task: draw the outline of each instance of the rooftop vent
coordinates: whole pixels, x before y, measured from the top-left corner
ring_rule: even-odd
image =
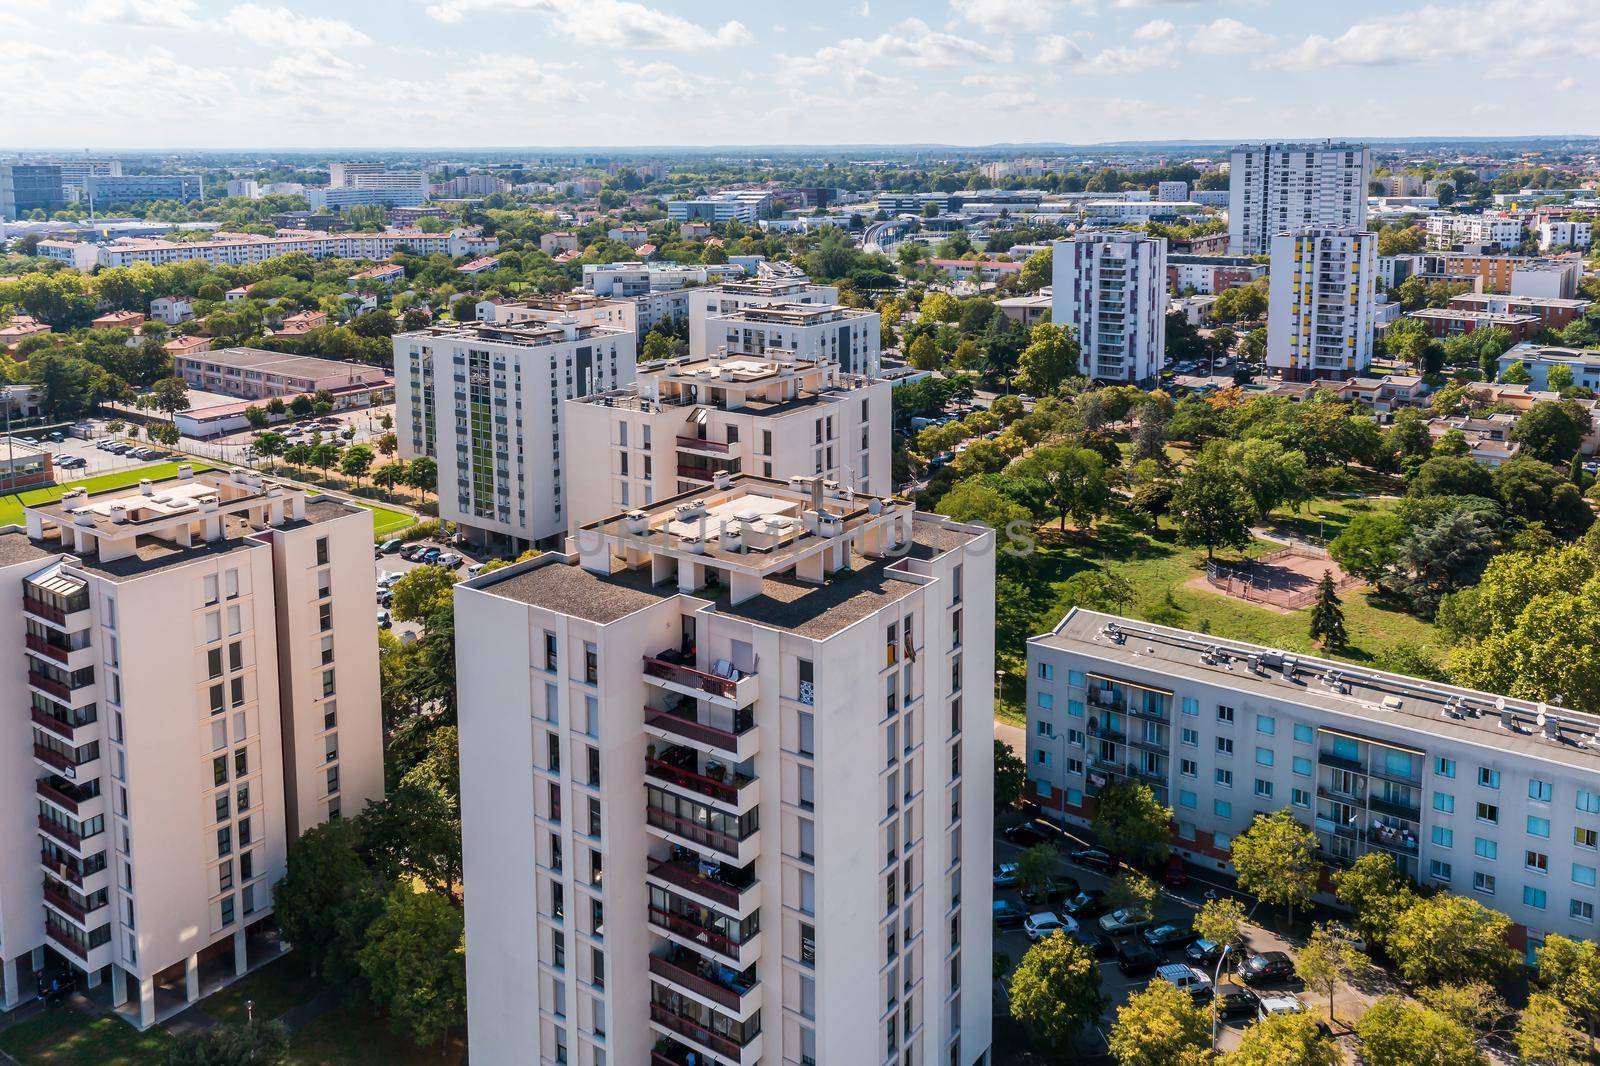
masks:
[[[1380,704],[1384,709],[1393,712],[1399,712],[1403,707],[1403,701],[1397,696],[1390,695],[1385,697]]]
[[[648,516],[643,510],[631,510],[625,513],[625,525],[628,532],[638,534],[646,533],[648,526]]]

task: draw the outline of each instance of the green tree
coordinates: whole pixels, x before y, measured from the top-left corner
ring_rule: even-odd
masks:
[[[1518,418],[1509,435],[1510,439],[1522,444],[1518,455],[1548,463],[1565,462],[1573,456],[1592,428],[1592,420],[1588,411],[1575,400],[1537,402]]]
[[[1294,906],[1307,904],[1317,888],[1320,866],[1316,858],[1317,842],[1315,835],[1285,808],[1268,815],[1258,815],[1246,830],[1234,838],[1231,848],[1231,860],[1238,874],[1239,887],[1268,903],[1284,905],[1292,922]]]
[[[1125,909],[1146,919],[1152,914],[1159,895],[1159,886],[1149,877],[1135,869],[1125,868],[1107,887],[1107,902],[1113,906]]]
[[[1576,1018],[1555,996],[1545,993],[1535,993],[1530,998],[1527,1006],[1521,1013],[1514,1035],[1514,1041],[1523,1060],[1531,1066],[1578,1066],[1592,1061],[1592,1041],[1576,1028]]]
[[[303,394],[294,397],[289,404],[289,410],[297,417],[303,418],[313,413],[314,406],[312,398]]]
[[[267,425],[269,418],[268,413],[262,408],[253,404],[246,407],[244,415],[250,426],[254,429],[260,429]]]
[[[1094,835],[1114,857],[1141,863],[1164,859],[1169,854],[1173,813],[1170,808],[1160,803],[1149,785],[1114,776],[1099,792],[1091,825]]]
[[[339,444],[329,441],[312,444],[309,458],[310,464],[326,474],[328,470],[337,464],[340,460],[342,449]]]
[[[1392,855],[1379,851],[1370,851],[1359,857],[1350,867],[1333,872],[1335,895],[1339,902],[1352,911],[1356,928],[1370,944],[1386,947],[1400,916],[1416,902],[1416,895],[1411,883],[1398,869]]]
[[[1407,486],[1408,494],[1414,497],[1429,496],[1474,496],[1494,498],[1495,494],[1492,478],[1488,470],[1471,458],[1452,456],[1437,456],[1426,461],[1418,470]]]
[[[1363,1061],[1370,1066],[1481,1066],[1488,1061],[1477,1048],[1475,1036],[1471,1029],[1442,1013],[1396,996],[1385,996],[1374,1003],[1356,1025],[1356,1031],[1361,1043]]]
[[[1053,249],[1048,247],[1027,257],[1019,274],[1019,287],[1026,292],[1036,292],[1041,288],[1052,283],[1053,271]]]
[[[373,472],[372,477],[374,484],[386,490],[391,490],[398,485],[405,483],[406,473],[406,465],[401,461],[396,461],[383,465]]]
[[[1575,940],[1556,934],[1549,934],[1539,950],[1537,962],[1539,981],[1560,1003],[1585,1024],[1592,1038],[1600,1019],[1600,946],[1591,940]]]
[[[1464,982],[1474,980],[1496,981],[1508,973],[1518,960],[1509,944],[1510,918],[1467,897],[1446,893],[1420,899],[1400,914],[1388,944],[1389,954],[1395,959],[1404,978],[1417,983]]]
[[[936,505],[938,511],[960,522],[981,522],[1003,532],[1014,520],[1029,523],[1031,516],[1027,509],[979,478],[967,478],[954,484]]]
[[[437,462],[430,457],[420,456],[412,461],[407,468],[407,483],[424,495],[437,489]]]
[[[1047,496],[1052,507],[1057,513],[1062,531],[1069,516],[1082,530],[1091,527],[1096,518],[1105,513],[1111,497],[1110,489],[1106,481],[1104,461],[1099,454],[1089,449],[1067,445],[1060,445],[1039,449],[1016,465],[1017,476],[1038,480],[1047,486]]]
[[[1019,384],[1037,396],[1053,395],[1064,381],[1078,373],[1080,353],[1079,345],[1074,330],[1070,327],[1042,321],[1034,326],[1029,337],[1029,343],[1020,355],[1018,370]]]
[[[1239,1047],[1222,1059],[1226,1066],[1342,1066],[1343,1056],[1337,1044],[1319,1030],[1316,1018],[1307,1013],[1273,1014],[1245,1028]]]
[[[1244,548],[1251,543],[1250,523],[1255,516],[1255,503],[1235,473],[1222,464],[1202,460],[1191,465],[1180,479],[1173,495],[1172,507],[1181,543],[1204,548],[1209,561],[1219,547]]]
[[[151,395],[156,409],[172,417],[179,411],[184,411],[190,408],[187,383],[180,377],[166,377],[156,382],[151,391]]]
[[[362,833],[362,845],[371,865],[389,882],[410,878],[448,899],[462,878],[461,825],[459,810],[459,784],[450,779],[439,781],[437,775],[421,774],[414,778],[410,776],[380,800],[370,802],[358,820]],[[416,747],[425,753],[434,737],[418,738]]]
[[[1295,972],[1308,988],[1327,997],[1329,1021],[1334,1019],[1334,996],[1339,985],[1350,981],[1367,967],[1368,960],[1348,939],[1337,931],[1326,926],[1318,926],[1295,957]]]
[[[286,1026],[277,1020],[253,1020],[240,1024],[220,1023],[205,1029],[192,1030],[177,1037],[169,1046],[164,1059],[165,1066],[275,1066],[283,1061],[288,1051],[289,1035]]]
[[[312,450],[310,444],[297,442],[286,446],[283,451],[283,457],[286,463],[293,467],[302,468],[310,465]]]
[[[676,353],[676,345],[672,338],[657,331],[651,330],[645,334],[641,359],[646,362],[651,362],[674,358]]]
[[[383,887],[366,865],[360,853],[360,831],[354,819],[340,819],[308,829],[289,845],[284,877],[273,888],[274,913],[283,936],[308,960],[313,971],[331,984],[346,984],[359,980],[360,972],[355,956],[365,938],[368,925],[381,908]]]
[[[1324,650],[1338,650],[1346,644],[1347,640],[1343,611],[1330,570],[1325,570],[1318,587],[1317,599],[1312,607],[1309,620],[1309,634],[1312,640],[1319,643]]]
[[[1329,546],[1329,554],[1345,571],[1381,585],[1384,579],[1392,575],[1400,554],[1399,547],[1407,528],[1392,511],[1371,511],[1356,514]]]
[[[400,621],[422,621],[437,609],[451,605],[456,574],[448,568],[434,563],[413,568],[392,586],[391,616]]]
[[[1487,1029],[1509,1013],[1509,1008],[1504,1000],[1487,981],[1472,981],[1463,983],[1449,983],[1417,989],[1417,996],[1425,1005],[1469,1029]]]
[[[1530,371],[1526,363],[1520,360],[1509,363],[1502,371],[1500,375],[1500,382],[1508,384],[1531,384],[1532,380]]]
[[[358,958],[375,1000],[387,1008],[393,1030],[421,1046],[443,1042],[451,1027],[465,1022],[466,990],[462,911],[435,893],[418,893],[402,883],[385,898],[382,911],[368,930],[368,941]]]
[[[373,449],[366,445],[356,445],[346,449],[340,460],[340,469],[342,474],[355,480],[359,485],[369,472],[375,457]]]
[[[153,441],[170,447],[176,445],[181,435],[175,424],[171,422],[152,422],[146,428],[146,434]]]
[[[925,332],[916,336],[907,349],[907,359],[911,366],[919,370],[938,370],[942,365],[942,358],[931,334]]]
[[[1195,1003],[1191,994],[1163,980],[1152,980],[1145,989],[1133,992],[1125,1005],[1118,1008],[1108,1039],[1108,1049],[1119,1066],[1174,1066],[1186,1062],[1200,1062],[1202,1055],[1210,1049],[1211,1028],[1209,1014]]]
[[[1100,969],[1087,948],[1057,932],[1030,947],[1013,973],[1009,989],[1010,1011],[1014,1020],[1033,1026],[1043,1042],[1063,1053],[1085,1024],[1099,1015],[1104,1006],[1100,990]]]
[[[1018,859],[1016,875],[1018,884],[1021,889],[1030,893],[1042,895],[1057,871],[1058,857],[1056,849],[1051,844],[1043,843],[1029,848],[1022,852]]]
[[[1236,950],[1244,945],[1245,939],[1246,913],[1242,903],[1232,896],[1216,896],[1205,901],[1198,910],[1193,922],[1193,929],[1201,938],[1217,945],[1228,946]]]
[[[996,739],[994,743],[994,800],[996,808],[1002,810],[1014,807],[1020,802],[1027,784],[1027,766],[1020,756],[1004,741]]]

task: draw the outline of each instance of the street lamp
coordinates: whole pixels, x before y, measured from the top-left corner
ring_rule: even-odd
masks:
[[[1220,972],[1233,948],[1233,944],[1225,944],[1214,972],[1212,989],[1213,993],[1211,1008],[1211,1047],[1215,1052],[1217,1044],[1217,1034],[1218,1016],[1217,997],[1219,992],[1220,978]]]

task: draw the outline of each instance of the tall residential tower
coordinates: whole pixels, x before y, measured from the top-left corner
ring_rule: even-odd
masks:
[[[1329,141],[1318,144],[1272,144],[1242,145],[1232,150],[1230,164],[1229,255],[1268,255],[1274,235],[1310,226],[1364,229],[1367,218],[1367,193],[1373,170],[1373,153],[1367,146]]]

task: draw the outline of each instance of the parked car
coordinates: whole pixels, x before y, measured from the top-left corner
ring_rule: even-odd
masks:
[[[1276,1015],[1304,1013],[1305,1008],[1303,1002],[1296,996],[1287,993],[1258,997],[1258,1017],[1264,1019]]]
[[[1358,951],[1365,953],[1367,949],[1367,942],[1364,937],[1354,930],[1345,925],[1337,923],[1330,923],[1327,928],[1330,935],[1342,940]]]
[[[1152,949],[1135,939],[1130,939],[1117,942],[1116,953],[1119,968],[1126,976],[1133,976],[1155,972],[1161,957]]]
[[[376,617],[377,623],[380,629],[388,629],[392,627],[392,620],[388,609],[379,609],[376,613]]]
[[[64,434],[60,431],[53,431],[47,435],[50,442],[56,443],[60,443],[64,441]]]
[[[1021,928],[1025,917],[1022,910],[1008,900],[995,900],[992,904],[992,913],[993,921],[996,927],[1002,930]]]
[[[1241,960],[1237,968],[1238,975],[1245,983],[1251,986],[1285,980],[1293,975],[1294,969],[1292,959],[1286,953],[1279,951],[1270,951],[1263,953],[1254,953]]]
[[[1024,922],[1023,928],[1030,941],[1036,941],[1060,931],[1069,936],[1077,932],[1078,924],[1069,917],[1058,916],[1052,912],[1041,912],[1029,916]]]
[[[424,550],[419,558],[422,563],[430,565],[437,563],[444,553],[443,550],[437,547],[431,547]]]
[[[437,564],[453,569],[461,565],[463,561],[461,556],[452,552],[447,552],[440,555],[435,561]]]
[[[1005,888],[1014,887],[1017,883],[1017,875],[1018,863],[998,863],[994,865],[993,878],[993,888]]]
[[[1053,843],[1054,839],[1044,833],[1032,823],[1024,823],[1008,827],[1002,830],[1001,834],[1003,838],[1012,843],[1024,848],[1046,843]]]
[[[1209,998],[1212,992],[1212,980],[1197,968],[1184,964],[1167,964],[1158,966],[1155,979],[1165,980],[1180,989],[1189,992],[1194,999],[1201,1000]]]
[[[1180,857],[1173,855],[1168,858],[1163,871],[1162,878],[1165,884],[1171,887],[1178,887],[1184,885],[1188,879],[1186,868],[1183,861]]]
[[[56,466],[66,469],[75,469],[87,466],[87,462],[83,457],[74,455],[64,455],[54,462]]]
[[[1142,939],[1153,948],[1164,951],[1186,946],[1199,937],[1187,923],[1175,922],[1164,922],[1143,930],[1141,934]]]
[[[1185,948],[1185,957],[1193,964],[1209,967],[1213,967],[1221,956],[1223,945],[1204,939],[1197,939],[1190,942]]]
[[[404,542],[397,538],[384,541],[379,547],[380,554],[392,554],[400,550]]]
[[[1104,913],[1107,908],[1105,901],[1106,893],[1104,889],[1087,889],[1061,904],[1060,910],[1074,917],[1082,919],[1096,917]]]
[[[1080,927],[1073,936],[1074,940],[1091,952],[1095,958],[1107,958],[1114,957],[1116,953],[1117,941],[1110,937],[1086,927]]]
[[[1081,888],[1076,879],[1065,875],[1054,875],[1048,879],[1042,891],[1025,889],[1020,892],[1020,896],[1025,902],[1032,903],[1047,902],[1052,908],[1077,896]]]
[[[1069,858],[1073,861],[1088,868],[1110,873],[1115,869],[1114,864],[1110,855],[1105,849],[1096,847],[1073,848],[1069,853]]]
[[[1139,930],[1146,920],[1141,913],[1125,908],[1121,908],[1104,915],[1098,920],[1102,931],[1114,936],[1130,934]]]
[[[478,562],[467,565],[466,573],[469,578],[476,576],[483,571],[486,563],[482,562]]]
[[[1244,986],[1225,980],[1214,989],[1213,1004],[1218,1016],[1223,1018],[1256,1016],[1259,1000],[1254,993]]]

